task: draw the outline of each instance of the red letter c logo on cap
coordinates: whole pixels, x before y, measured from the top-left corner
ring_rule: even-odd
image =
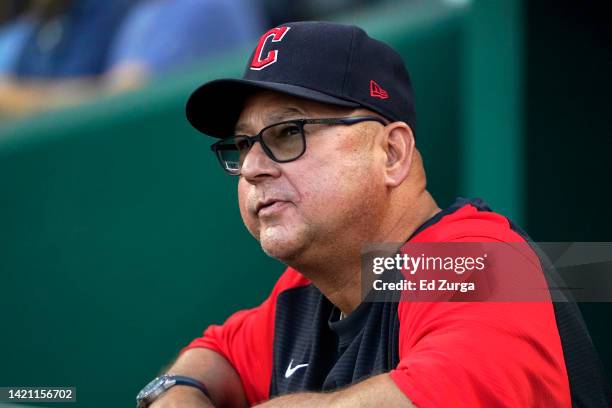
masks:
[[[286,33],[291,28],[287,26],[279,27],[271,29],[262,35],[255,51],[250,69],[255,70],[260,70],[276,62],[278,55],[278,50],[269,51],[266,57],[262,60],[262,53],[265,45],[269,38],[272,38],[272,42],[277,42],[281,41]]]

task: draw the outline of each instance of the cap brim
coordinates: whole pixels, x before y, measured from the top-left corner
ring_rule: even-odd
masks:
[[[201,86],[192,93],[187,102],[186,109],[186,116],[192,126],[201,132],[210,136],[221,138],[231,136],[246,99],[255,92],[261,90],[269,90],[310,100],[339,106],[356,108],[361,106],[357,103],[331,96],[321,92],[299,86],[272,82],[259,81],[240,79],[219,79],[207,83]]]

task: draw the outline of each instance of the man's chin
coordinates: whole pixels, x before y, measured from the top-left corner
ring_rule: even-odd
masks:
[[[305,248],[304,243],[291,237],[279,237],[277,236],[269,237],[264,236],[260,238],[260,244],[263,250],[267,255],[280,261],[286,264],[288,264],[298,258]]]

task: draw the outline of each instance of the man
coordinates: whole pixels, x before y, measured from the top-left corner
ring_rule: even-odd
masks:
[[[197,89],[188,100],[187,115],[194,128],[220,139],[212,148],[225,172],[237,176],[240,213],[248,230],[259,241],[265,253],[289,265],[265,302],[255,308],[234,313],[222,326],[212,326],[185,348],[166,376],[154,380],[139,394],[140,406],[166,407],[185,406],[337,407],[478,406],[604,406],[603,380],[598,370],[598,360],[575,304],[543,302],[363,302],[361,288],[361,252],[364,244],[375,242],[525,242],[526,236],[506,218],[491,211],[482,201],[460,199],[442,211],[428,192],[422,160],[414,141],[415,114],[410,81],[400,56],[388,46],[371,38],[358,27],[318,22],[298,22],[275,27],[263,35],[250,58],[243,80],[215,80]]]

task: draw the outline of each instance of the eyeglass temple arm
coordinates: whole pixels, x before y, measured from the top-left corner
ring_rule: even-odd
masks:
[[[341,124],[350,125],[366,121],[375,121],[387,126],[388,122],[381,118],[373,116],[358,116],[356,117],[334,118],[311,119],[307,119],[302,121],[303,124]]]

